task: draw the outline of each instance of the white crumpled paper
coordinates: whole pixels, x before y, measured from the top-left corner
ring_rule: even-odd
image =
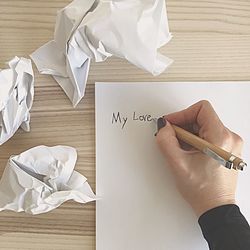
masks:
[[[74,170],[77,158],[77,153],[75,149],[70,147],[64,146],[47,147],[45,146],[38,146],[27,151],[17,156],[10,157],[0,182],[0,211],[5,210],[12,210],[18,212],[24,212],[32,214],[39,214],[51,211],[59,206],[64,202],[72,199],[77,202],[82,203],[90,202],[95,200],[95,196],[87,182],[87,179],[82,175]]]
[[[28,132],[30,129],[29,122],[30,124],[30,110],[32,106],[33,102],[34,92],[34,76],[32,68],[32,64],[30,59],[16,57],[8,63],[10,68],[4,70],[0,70],[0,145],[1,145],[13,136],[20,126],[24,130]]]
[[[165,0],[79,0],[75,0],[59,12],[57,18],[54,40],[46,44],[33,53],[31,56],[39,70],[43,74],[51,74],[64,90],[72,102],[75,107],[84,95],[89,69],[90,59],[100,62],[113,55],[126,59],[133,64],[155,75],[162,73],[172,62],[172,60],[158,53],[157,50],[171,39],[171,35],[169,31]]]

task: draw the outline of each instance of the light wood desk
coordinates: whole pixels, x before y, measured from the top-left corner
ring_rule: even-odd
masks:
[[[35,100],[32,111],[31,134],[20,131],[9,141],[0,147],[0,174],[2,174],[7,160],[11,154],[17,154],[32,147],[43,144],[49,146],[63,144],[77,148],[79,157],[76,169],[87,177],[91,185],[95,190],[95,137],[94,108],[94,81],[162,81],[241,80],[250,80],[250,0],[168,0],[167,2],[170,26],[174,39],[161,51],[176,61],[167,72],[156,78],[122,60],[113,58],[101,64],[92,63],[85,97],[75,110],[70,102],[56,82],[49,76],[40,76],[35,68]],[[47,214],[36,216],[32,216],[21,213],[4,212],[0,213],[0,249],[31,250],[41,249],[52,250],[95,250],[95,203],[83,206],[73,202],[68,202],[59,208]],[[70,2],[69,0],[0,0],[0,68],[5,68],[4,63],[16,55],[26,57],[37,48],[52,39],[56,15],[56,11]]]

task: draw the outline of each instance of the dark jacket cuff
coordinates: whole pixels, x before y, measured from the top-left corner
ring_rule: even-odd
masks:
[[[229,204],[231,205],[225,205],[218,207],[212,209],[206,212],[202,215],[200,217],[198,221],[205,239],[209,242],[215,238],[216,238],[216,233],[221,230],[225,232],[227,232],[232,227],[242,226],[249,230],[249,226],[248,223],[243,215],[242,215],[238,206],[234,204]]]

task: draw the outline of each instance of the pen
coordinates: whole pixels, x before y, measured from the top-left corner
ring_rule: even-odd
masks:
[[[175,125],[172,125],[178,139],[192,146],[198,150],[218,161],[220,164],[229,169],[242,170],[248,165],[242,160],[242,159],[223,149],[189,132]],[[157,121],[158,128],[162,126],[163,128],[162,123],[166,122],[164,118],[155,119],[155,121]]]

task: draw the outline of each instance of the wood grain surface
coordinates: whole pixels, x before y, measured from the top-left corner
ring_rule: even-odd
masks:
[[[162,53],[174,59],[174,63],[169,70],[156,78],[120,59],[112,58],[103,63],[92,63],[85,97],[78,106],[74,109],[62,90],[54,80],[49,76],[40,75],[35,68],[35,99],[31,116],[31,133],[26,133],[19,130],[12,139],[0,147],[0,174],[2,174],[9,155],[18,154],[25,150],[38,145],[69,145],[77,148],[79,156],[76,169],[87,177],[91,186],[95,189],[95,155],[94,82],[99,81],[171,81],[250,80],[250,0],[167,0],[167,6],[171,31],[173,35],[173,39],[168,45],[161,49]],[[22,213],[0,212],[0,249],[24,250],[28,249],[51,250],[91,250],[95,249],[95,203],[83,205],[72,202],[67,202],[59,208],[47,214],[32,216]],[[6,68],[5,63],[15,56],[28,57],[30,53],[53,38],[56,11],[68,4],[70,0],[0,0],[0,68]]]

